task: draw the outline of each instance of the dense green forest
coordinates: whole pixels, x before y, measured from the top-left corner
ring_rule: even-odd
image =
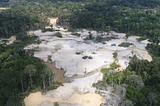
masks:
[[[47,18],[50,17],[59,17],[63,15],[66,16],[71,15],[72,11],[76,11],[83,7],[79,2],[74,2],[68,1],[67,3],[64,1],[60,2],[56,1],[44,0],[13,0],[9,2],[2,2],[0,3],[2,6],[3,7],[9,7],[4,4],[7,3],[9,4],[10,9],[4,10],[0,10],[0,37],[9,37],[13,35],[17,36],[22,35],[20,36],[25,36],[27,31],[31,30],[42,29],[47,25],[48,25],[49,22]],[[63,20],[61,23],[63,22],[64,24]]]
[[[30,50],[24,50],[23,47],[31,43],[38,43],[38,41],[35,41],[36,37],[31,37],[33,38],[27,37],[26,37],[22,39],[22,42],[15,42],[14,44],[6,46],[4,45],[0,45],[0,106],[22,106],[24,97],[32,91],[38,91],[36,90],[42,91],[54,89],[58,87],[60,83],[54,83],[53,78],[54,76],[52,71],[45,65],[43,61],[38,58],[34,57],[34,52]]]
[[[16,34],[20,32],[24,32],[28,30],[32,30],[36,28],[43,28],[46,24],[47,26],[47,17],[59,17],[59,19],[58,24],[61,25],[73,28],[89,28],[97,30],[101,30],[105,31],[114,30],[120,32],[128,33],[132,35],[146,36],[150,38],[155,38],[159,37],[160,19],[159,21],[160,11],[159,9],[160,1],[156,0],[137,0],[133,1],[129,0],[118,0],[120,1],[114,0],[22,0],[24,1],[18,0],[13,0],[9,2],[10,6],[11,9],[0,14],[1,15],[1,19],[0,21],[6,26],[0,28],[1,33],[0,36],[7,37],[12,34]],[[15,23],[16,21],[17,25],[13,25],[12,23]],[[8,19],[12,20],[9,23]],[[3,14],[6,13],[5,15]],[[20,26],[21,28],[18,27]]]
[[[25,36],[27,31],[30,30],[38,29],[39,28],[43,28],[47,23],[47,19],[44,17],[40,15],[33,13],[35,12],[31,13],[29,12],[31,11],[27,11],[22,7],[20,8],[14,9],[10,9],[4,10],[0,12],[0,37],[10,37],[11,35],[15,35],[17,36],[22,35],[20,36]]]
[[[0,7],[9,7],[9,0],[0,0]]]
[[[70,23],[73,28],[77,28],[75,27],[82,28],[88,28],[100,30],[106,30],[106,31],[110,30],[114,30],[120,32],[128,33],[132,35],[146,36],[150,38],[159,37],[160,30],[159,32],[160,24],[160,19],[159,21],[160,12],[159,7],[160,1],[148,0],[135,0],[137,1],[122,0],[119,2],[116,0],[110,0],[110,2],[108,2],[104,0],[103,2],[97,2],[87,5],[84,7],[85,9],[81,11],[74,12],[71,17],[70,19]]]

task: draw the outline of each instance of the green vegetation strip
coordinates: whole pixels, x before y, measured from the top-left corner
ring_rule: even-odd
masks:
[[[124,42],[122,43],[118,46],[125,47],[129,47],[130,45],[134,45],[132,43]]]

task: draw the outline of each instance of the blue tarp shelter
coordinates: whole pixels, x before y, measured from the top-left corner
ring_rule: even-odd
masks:
[[[95,40],[97,40],[97,38],[92,39]]]
[[[116,46],[116,44],[114,43],[112,43],[111,46]]]

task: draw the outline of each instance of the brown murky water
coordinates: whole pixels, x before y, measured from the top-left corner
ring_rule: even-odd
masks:
[[[41,103],[45,101],[53,102],[66,103],[76,104],[80,104],[84,106],[100,106],[101,103],[105,103],[106,101],[106,99],[100,95],[95,93],[79,94],[77,92],[70,97],[69,99],[65,100],[61,98],[49,98],[44,96],[39,92],[35,92],[37,93],[31,93],[28,97],[27,96],[24,100],[26,106],[37,106]]]
[[[65,83],[64,75],[64,71],[62,69],[58,69],[55,67],[55,63],[45,62],[45,65],[46,63],[51,70],[52,68],[52,72],[55,74],[54,79],[55,83],[57,81],[63,83]]]

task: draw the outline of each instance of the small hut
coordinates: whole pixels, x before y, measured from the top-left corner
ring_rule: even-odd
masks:
[[[116,44],[114,43],[112,43],[111,46],[116,46]]]

